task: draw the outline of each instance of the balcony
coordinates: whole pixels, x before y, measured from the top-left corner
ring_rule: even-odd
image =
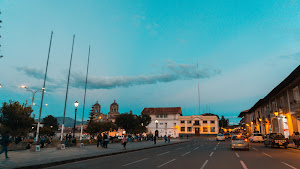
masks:
[[[198,123],[193,123],[193,126],[200,126],[200,124]]]

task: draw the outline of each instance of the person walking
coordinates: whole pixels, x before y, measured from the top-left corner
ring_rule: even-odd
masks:
[[[103,144],[104,148],[108,148],[107,147],[109,141],[108,134],[106,133],[104,133],[103,140],[104,138],[104,143]]]
[[[170,143],[170,135],[168,135],[168,143]]]
[[[42,136],[40,140],[41,148],[44,148],[45,140],[45,136]]]
[[[99,147],[99,143],[102,148],[102,136],[100,132],[97,137],[97,147]]]
[[[154,136],[153,141],[154,139],[154,144],[156,144],[156,136]]]
[[[123,148],[123,150],[126,150],[126,144],[128,141],[127,136],[125,134],[124,136],[121,142],[122,142]]]
[[[166,144],[167,141],[167,136],[165,134],[164,138]]]
[[[5,155],[6,159],[10,159],[9,158],[7,154],[8,152],[9,138],[7,130],[3,136],[2,134],[2,138],[1,143],[2,148],[0,152],[1,155],[3,152],[5,152]]]

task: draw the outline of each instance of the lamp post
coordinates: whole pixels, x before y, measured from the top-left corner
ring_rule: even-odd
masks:
[[[42,92],[42,91],[46,92],[44,89],[46,88],[37,89],[39,90],[34,91],[24,85],[20,86],[26,90],[26,91],[30,91],[32,94],[32,105],[36,105],[34,103],[34,98],[36,93],[38,92]],[[1,83],[0,85],[1,87]]]
[[[75,107],[75,116],[74,127],[73,132],[74,130],[73,137],[74,138],[75,138],[75,134],[76,120],[77,108],[79,104],[77,101],[74,103]]]
[[[158,122],[160,121],[156,120],[155,121],[156,126],[155,137],[158,136],[158,129],[157,131],[158,127]]]

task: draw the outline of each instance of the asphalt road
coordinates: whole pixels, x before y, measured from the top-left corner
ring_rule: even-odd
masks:
[[[293,169],[300,168],[300,151],[294,149],[274,148],[264,147],[262,143],[250,143],[250,151],[236,150],[232,151],[230,148],[230,141],[217,141],[213,138],[197,138],[190,142],[168,146],[150,149],[134,152],[100,158],[76,162],[52,167],[56,169],[77,168],[93,168],[116,169],[122,168],[123,169],[152,169],[156,168],[183,169]]]

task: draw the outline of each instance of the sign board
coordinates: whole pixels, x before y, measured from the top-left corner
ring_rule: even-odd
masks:
[[[39,152],[40,150],[40,145],[36,145],[36,150],[34,151]]]
[[[61,150],[64,150],[65,148],[65,144],[61,144]]]

